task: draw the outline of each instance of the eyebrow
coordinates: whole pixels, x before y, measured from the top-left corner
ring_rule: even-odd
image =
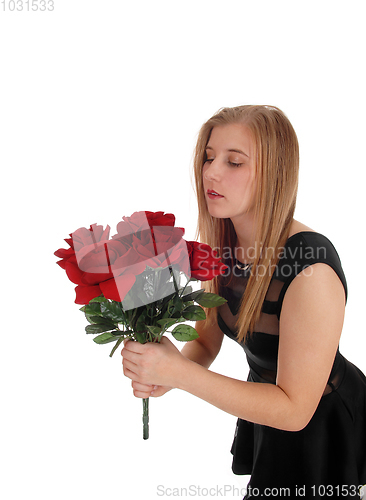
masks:
[[[226,151],[230,152],[234,152],[247,156],[249,159],[249,155],[242,151],[238,149],[229,149]],[[206,149],[213,150],[213,148],[209,146],[207,146]]]

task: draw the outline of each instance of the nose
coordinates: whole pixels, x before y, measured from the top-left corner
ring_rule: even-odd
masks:
[[[218,180],[220,176],[219,170],[219,166],[217,160],[214,160],[210,162],[206,162],[203,168],[203,176],[205,180],[209,181],[214,180]]]

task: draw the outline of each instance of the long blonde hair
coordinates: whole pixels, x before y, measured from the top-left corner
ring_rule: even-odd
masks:
[[[231,220],[212,217],[208,211],[203,186],[202,171],[206,158],[206,149],[213,127],[237,123],[245,125],[251,132],[254,140],[256,159],[256,172],[257,186],[255,194],[255,211],[256,231],[254,237],[258,248],[240,308],[237,325],[237,338],[239,342],[245,341],[248,334],[252,333],[261,313],[263,302],[282,248],[287,240],[295,209],[298,183],[299,157],[299,148],[296,134],[286,115],[279,108],[272,106],[246,105],[230,108],[222,108],[203,125],[199,133],[194,156],[194,172],[198,211],[197,237],[202,241],[219,250],[221,256],[227,247],[233,251],[236,244],[236,234]],[[219,277],[204,283],[205,290],[219,294]],[[206,309],[207,321],[214,321],[216,310]]]

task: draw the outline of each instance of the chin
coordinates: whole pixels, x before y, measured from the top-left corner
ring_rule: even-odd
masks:
[[[222,211],[216,210],[208,210],[209,214],[214,218],[223,219],[229,218],[228,215],[223,214]]]

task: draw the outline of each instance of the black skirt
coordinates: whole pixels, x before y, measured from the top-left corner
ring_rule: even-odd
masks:
[[[290,432],[252,423],[238,419],[234,440],[231,450],[233,457],[232,471],[236,474],[252,474],[248,487],[248,494],[245,498],[261,496],[268,498],[283,496],[290,498],[303,498],[316,499],[333,497],[358,499],[359,487],[366,483],[366,377],[359,369],[338,353],[338,360],[343,366],[343,378],[337,389],[322,397],[317,409],[308,425],[300,431]],[[252,371],[248,380],[257,381]]]

